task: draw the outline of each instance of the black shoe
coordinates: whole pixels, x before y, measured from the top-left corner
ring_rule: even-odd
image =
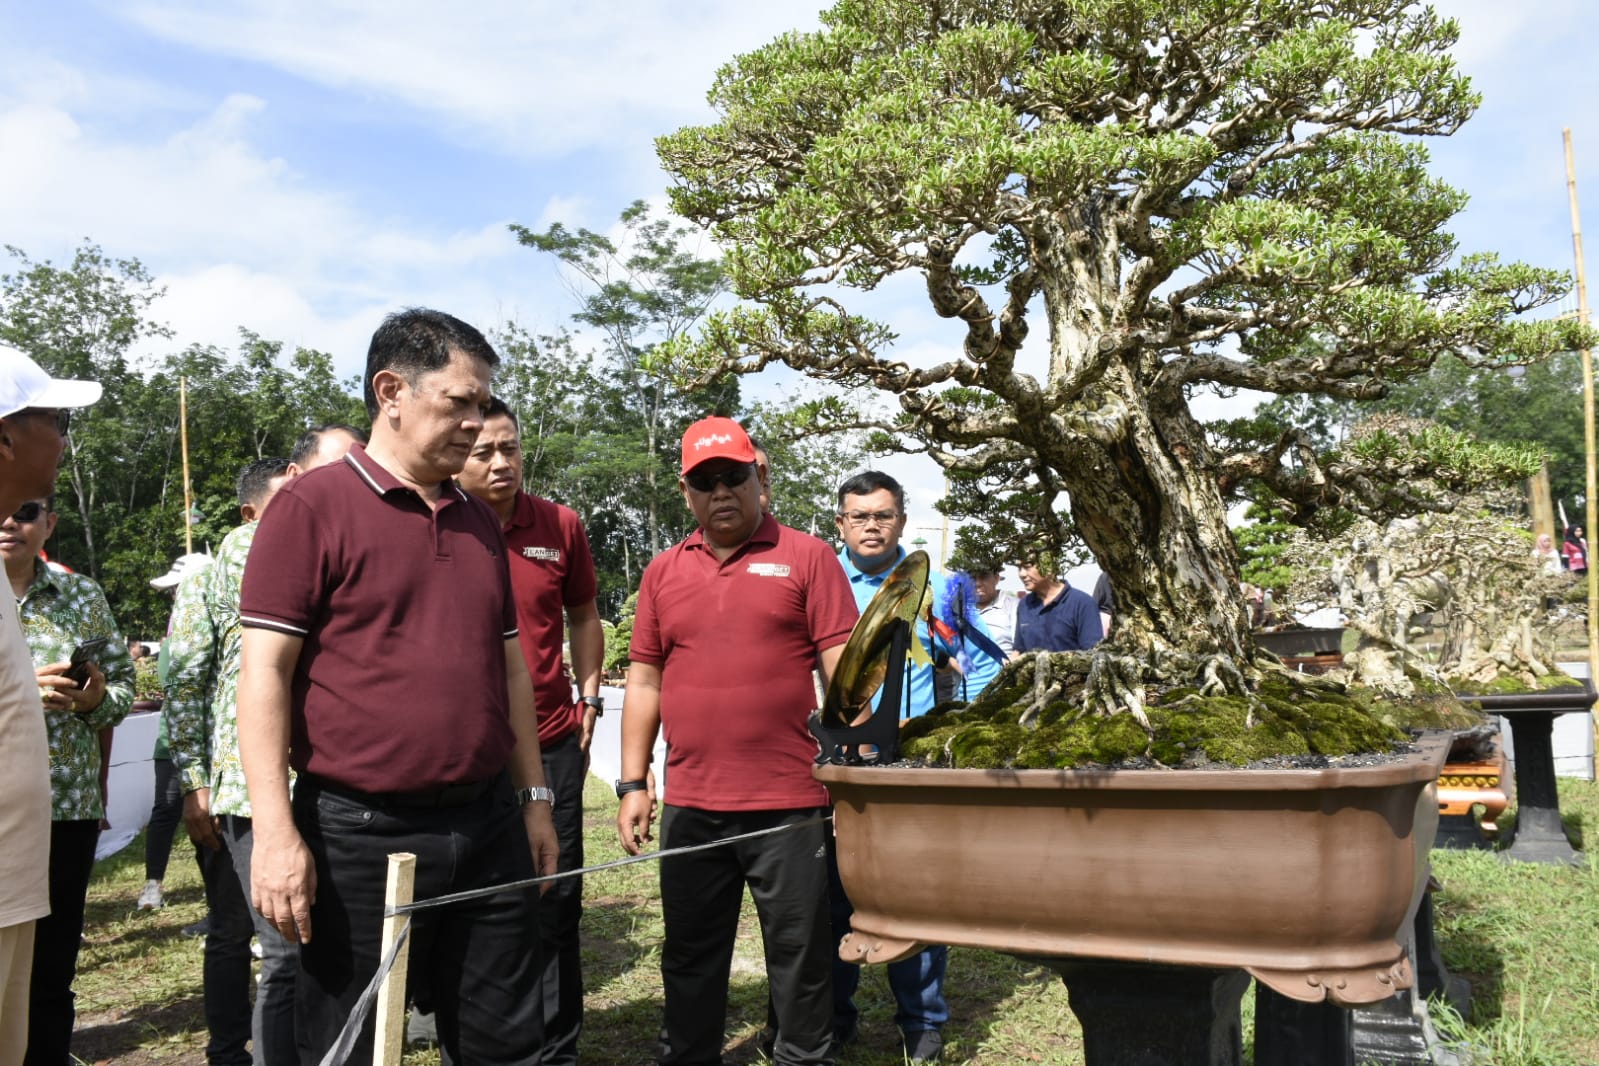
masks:
[[[852,1020],[847,1022],[835,1022],[833,1036],[833,1047],[837,1049],[854,1042],[858,1034],[858,1023]]]
[[[184,927],[180,930],[181,934],[187,937],[198,938],[203,938],[208,935],[210,926],[209,918],[209,913],[198,922]]]
[[[943,1043],[941,1033],[938,1028],[904,1033],[906,1057],[910,1063],[938,1062],[942,1057]]]
[[[756,1049],[764,1058],[769,1060],[773,1058],[774,1054],[776,1035],[776,1030],[769,1027],[763,1027],[758,1033],[755,1041]]]

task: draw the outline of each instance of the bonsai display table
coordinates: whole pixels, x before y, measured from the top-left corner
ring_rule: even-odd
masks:
[[[1502,695],[1460,695],[1464,701],[1477,703],[1485,713],[1500,715],[1510,724],[1514,753],[1513,757],[1518,805],[1516,823],[1509,844],[1501,853],[1506,860],[1575,865],[1583,863],[1583,854],[1572,846],[1562,823],[1554,765],[1552,737],[1554,719],[1561,714],[1589,712],[1594,700],[1594,690],[1587,684],[1582,689],[1568,688],[1534,693]]]

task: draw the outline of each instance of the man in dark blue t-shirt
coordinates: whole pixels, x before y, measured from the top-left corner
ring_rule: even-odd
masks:
[[[1016,654],[1035,650],[1064,651],[1089,649],[1102,640],[1104,635],[1097,606],[1093,597],[1072,587],[1055,574],[1047,561],[1030,560],[1017,563],[1018,578],[1027,591],[1019,603],[1013,645]]]

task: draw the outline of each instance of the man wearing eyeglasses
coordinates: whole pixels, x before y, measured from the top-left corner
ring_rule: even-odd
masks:
[[[0,1062],[22,1062],[29,1043],[29,987],[33,964],[36,920],[50,912],[48,857],[51,847],[52,801],[49,751],[45,717],[41,712],[41,688],[18,618],[15,597],[0,597]],[[20,351],[0,345],[0,514],[14,515],[29,501],[43,500],[53,492],[69,421],[69,409],[93,404],[102,393],[99,383],[54,379]]]
[[[907,553],[900,543],[907,521],[905,493],[899,481],[881,471],[865,471],[846,480],[838,490],[837,528],[844,545],[837,557],[859,608],[863,610]],[[896,1017],[909,1062],[936,1062],[942,1055],[941,1027],[948,1021],[948,1007],[942,992],[948,947],[933,946],[888,967],[889,984],[897,1003]],[[842,1040],[853,1037],[859,1015],[852,998],[859,979],[859,967],[841,963],[834,970],[834,1026]],[[907,718],[925,715],[935,704],[934,667],[907,661],[901,717]],[[1000,663],[991,656],[973,657],[971,674],[962,678],[955,691],[965,699],[978,693],[998,672]],[[831,885],[832,918],[838,935],[845,933],[852,908],[835,873]],[[933,658],[947,661],[956,651],[944,639],[932,636],[925,619],[917,620],[916,637]],[[938,603],[943,595],[944,575],[930,570],[928,602]],[[990,639],[980,620],[974,623],[984,640]]]
[[[829,972],[834,951],[827,914],[826,793],[810,774],[817,748],[805,725],[815,702],[812,670],[829,678],[858,615],[846,581],[827,545],[762,513],[754,448],[740,424],[715,416],[692,424],[683,437],[680,487],[700,529],[650,562],[642,578],[630,651],[631,665],[623,710],[619,832],[624,849],[636,855],[650,838],[653,802],[646,779],[655,738],[664,727],[668,749],[661,831],[663,849],[703,843],[758,830],[784,830],[761,838],[662,860],[664,1026],[656,1061],[666,1066],[720,1062],[725,1029],[729,973],[741,901],[746,884],[754,898],[765,944],[767,976],[779,1028],[772,1058],[782,1066],[819,1066],[833,1060]]]

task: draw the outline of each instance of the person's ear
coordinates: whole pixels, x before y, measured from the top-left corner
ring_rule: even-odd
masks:
[[[253,503],[244,503],[240,508],[242,518],[245,523],[254,522],[258,516],[257,509]]]
[[[373,389],[380,413],[392,418],[397,415],[399,398],[403,391],[409,387],[409,382],[400,374],[388,368],[375,373],[373,380]]]
[[[14,461],[16,457],[15,449],[11,436],[12,422],[9,417],[0,418],[0,460],[7,461]]]

